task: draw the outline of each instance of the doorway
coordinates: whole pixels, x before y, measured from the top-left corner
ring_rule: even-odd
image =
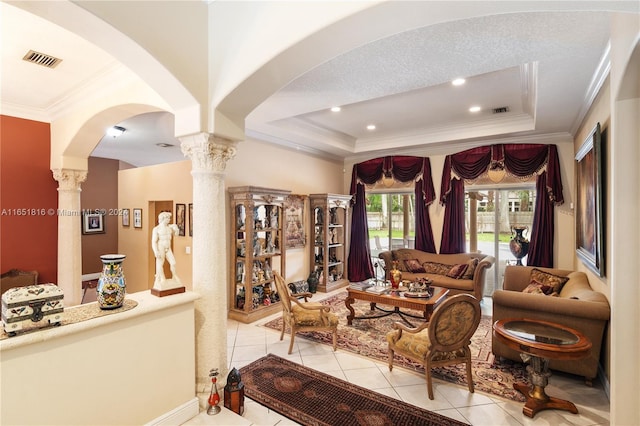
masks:
[[[535,200],[535,186],[522,186],[506,188],[476,188],[470,187],[465,195],[466,224],[466,248],[468,252],[478,252],[495,257],[494,266],[486,271],[484,296],[491,296],[494,290],[502,288],[502,280],[506,265],[516,263],[516,259],[509,248],[509,243],[512,237],[512,227],[519,226],[527,227],[524,236],[529,239],[534,214]],[[521,262],[526,265],[526,255]]]

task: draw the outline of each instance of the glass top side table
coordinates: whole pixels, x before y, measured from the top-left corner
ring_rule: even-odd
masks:
[[[577,414],[578,410],[572,402],[548,396],[545,392],[545,388],[551,375],[548,365],[550,359],[557,359],[568,360],[586,357],[590,352],[592,345],[588,338],[578,331],[562,325],[546,321],[515,318],[498,320],[493,324],[494,338],[498,338],[509,347],[520,352],[524,362],[529,362],[527,369],[529,376],[530,385],[519,383],[514,384],[514,388],[523,394],[527,399],[522,412],[527,416],[533,418],[537,412],[546,409],[561,409]]]

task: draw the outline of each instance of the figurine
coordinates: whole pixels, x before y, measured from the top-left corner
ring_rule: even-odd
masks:
[[[176,261],[171,248],[172,235],[179,235],[179,227],[175,224],[169,224],[171,217],[171,212],[161,212],[158,216],[158,220],[159,224],[152,229],[152,247],[156,260],[156,271],[154,285],[153,287],[158,290],[165,290],[179,287],[181,284],[180,280],[176,273]],[[165,260],[168,261],[172,275],[172,279],[166,279],[163,267]]]

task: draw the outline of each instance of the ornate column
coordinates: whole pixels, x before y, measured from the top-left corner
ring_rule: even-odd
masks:
[[[196,302],[196,389],[205,408],[211,381],[209,374],[210,369],[218,367],[223,382],[228,371],[227,352],[227,325],[228,283],[227,238],[225,214],[226,201],[224,179],[224,173],[227,162],[235,156],[236,150],[234,142],[206,133],[201,133],[180,138],[183,153],[192,160],[193,194],[193,257],[192,262],[193,290],[201,296]]]
[[[57,284],[64,292],[64,306],[73,306],[81,303],[82,295],[82,258],[81,235],[81,205],[80,201],[81,183],[85,181],[87,176],[87,170],[53,169],[53,177],[58,183],[58,243]]]

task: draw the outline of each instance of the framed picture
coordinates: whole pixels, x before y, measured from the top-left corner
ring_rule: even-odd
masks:
[[[189,232],[189,236],[192,237],[193,235],[193,204],[191,203],[189,203],[188,208],[188,212]]]
[[[122,222],[122,226],[126,227],[130,226],[130,209],[122,209],[122,214],[121,218]]]
[[[133,211],[133,224],[134,228],[142,228],[142,209],[138,208],[134,208]]]
[[[105,227],[104,214],[97,212],[83,212],[82,223],[82,234],[98,234],[105,233]]]
[[[576,249],[577,255],[584,264],[602,277],[605,273],[604,264],[603,180],[602,139],[600,125],[598,122],[576,154],[577,207],[576,212]]]
[[[304,223],[304,208],[306,196],[300,195],[289,195],[285,200],[284,206],[285,216],[285,234],[286,248],[297,248],[304,247],[306,243],[306,239]]]
[[[176,209],[175,222],[179,229],[179,236],[185,236],[185,232],[186,210],[186,205],[184,204],[176,204]]]

